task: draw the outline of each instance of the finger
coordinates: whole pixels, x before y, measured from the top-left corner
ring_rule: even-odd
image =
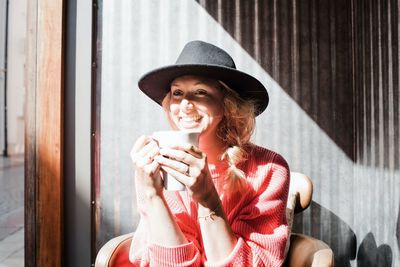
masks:
[[[149,137],[148,137],[144,135],[143,135],[139,137],[136,141],[131,150],[131,154],[134,153],[138,152],[140,149],[148,143]]]
[[[135,163],[137,167],[143,167],[153,162],[155,157],[158,155],[159,155],[159,148],[156,146],[153,147],[153,148],[144,155],[137,154],[135,155],[136,159],[137,160],[133,162]]]
[[[136,163],[140,162],[139,165],[147,164],[149,163],[148,159],[144,160],[144,158],[148,158],[152,160],[153,160],[154,156],[157,154],[159,149],[156,142],[153,139],[150,138],[146,139],[142,139],[141,142],[142,147],[138,146],[134,148],[137,149],[140,147],[139,151],[135,151],[133,148],[130,155],[133,162]],[[136,142],[139,143],[139,142],[140,141]]]
[[[134,162],[135,166],[135,168],[139,168],[143,169],[148,165],[152,163],[152,160],[148,157],[141,157],[139,158]]]
[[[192,184],[192,178],[174,169],[167,166],[161,166],[161,169],[168,173],[168,174],[173,176],[175,178],[180,182],[187,186],[191,186]]]
[[[194,165],[199,159],[188,153],[182,150],[180,150],[169,148],[163,148],[161,149],[160,150],[160,154],[165,157],[171,158],[184,163],[188,165]]]
[[[134,162],[138,161],[140,156],[137,155],[137,154],[150,140],[151,139],[144,135],[142,135],[137,139],[130,152],[130,156],[133,162]]]
[[[153,175],[159,172],[160,165],[155,161],[154,161],[149,164],[145,165],[143,169],[145,174],[151,177],[155,176]]]
[[[182,163],[182,162],[167,158],[164,157],[159,155],[155,157],[155,161],[157,161],[160,165],[169,167],[183,174],[188,175],[189,167],[189,165]]]
[[[147,157],[153,160],[155,157],[155,156],[159,154],[159,147],[157,146],[153,147],[146,155],[146,157]]]
[[[171,148],[173,148],[178,150],[182,150],[185,151],[193,156],[197,158],[203,158],[204,156],[203,152],[196,146],[189,143],[187,143],[187,144],[175,146]]]
[[[158,154],[159,148],[157,144],[154,140],[152,140],[144,146],[137,154],[138,154],[138,157],[149,157],[154,158],[155,155]]]

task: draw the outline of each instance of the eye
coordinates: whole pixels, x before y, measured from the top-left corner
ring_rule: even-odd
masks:
[[[208,95],[208,94],[207,90],[203,89],[197,89],[195,92],[196,95],[200,96],[204,96]]]
[[[173,91],[172,92],[172,96],[176,97],[181,96],[183,95],[183,91],[182,91],[178,89]]]

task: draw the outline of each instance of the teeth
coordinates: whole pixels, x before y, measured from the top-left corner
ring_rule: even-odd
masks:
[[[202,117],[198,116],[193,116],[189,117],[185,116],[187,117],[181,117],[180,119],[183,121],[187,122],[196,121],[200,119]]]
[[[183,121],[188,122],[196,121],[200,119],[202,117],[199,115],[195,115],[193,116],[182,116],[179,118]]]

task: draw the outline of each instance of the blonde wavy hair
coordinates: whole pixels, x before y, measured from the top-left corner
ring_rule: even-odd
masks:
[[[248,186],[244,172],[237,166],[248,158],[245,146],[249,143],[255,127],[255,105],[253,101],[245,100],[241,98],[237,92],[230,88],[223,81],[218,81],[221,86],[219,89],[224,93],[223,104],[223,118],[218,127],[217,136],[226,144],[226,148],[221,156],[221,160],[227,160],[229,166],[224,179],[223,192],[224,196],[230,196],[234,194],[244,192]],[[163,109],[167,112],[170,123],[172,122],[169,115],[170,93],[168,93],[162,102]]]

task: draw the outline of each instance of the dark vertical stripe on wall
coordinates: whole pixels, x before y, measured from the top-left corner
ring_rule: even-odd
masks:
[[[378,106],[379,98],[379,81],[380,77],[379,72],[379,32],[378,32],[380,25],[379,26],[377,7],[378,9],[378,1],[371,0],[371,24],[372,28],[371,32],[372,40],[371,44],[372,56],[372,62],[373,66],[371,75],[372,77],[372,87],[370,88],[371,92],[372,114],[371,113],[372,121],[372,147],[371,156],[372,160],[371,164],[376,165],[378,164],[378,148],[379,148],[377,144],[379,139],[379,104]]]
[[[278,5],[277,11],[279,12],[279,21],[277,24],[277,30],[275,33],[276,36],[279,49],[279,62],[291,62],[291,49],[293,41],[292,40],[292,25],[291,21],[293,20],[292,15],[292,11],[291,4],[289,0],[281,0],[277,1]],[[290,64],[277,64],[278,68],[277,74],[282,82],[282,86],[286,88],[292,88],[293,80]],[[280,28],[282,31],[277,32]]]
[[[327,60],[325,65],[330,71],[330,75],[324,78],[326,79],[330,79],[330,83],[333,90],[324,90],[326,94],[326,99],[334,99],[334,94],[336,86],[336,81],[335,77],[337,72],[336,55],[337,54],[336,47],[336,21],[335,16],[336,18],[336,12],[335,8],[336,6],[334,1],[330,1],[329,6],[329,15],[328,13],[329,21],[329,34],[327,42],[329,43],[330,49],[329,54],[330,58],[325,60]],[[328,110],[330,114],[334,114],[337,107],[336,102],[332,101],[324,101],[323,105],[328,105],[331,107]],[[332,127],[335,129],[337,128],[337,120],[334,118]],[[335,132],[334,134],[334,139],[337,139]],[[327,120],[324,117],[323,120]],[[328,32],[328,30],[325,31]]]
[[[311,9],[311,1],[298,1],[299,25],[296,25],[299,29],[300,40],[298,45],[300,50],[299,59],[299,65],[295,68],[299,68],[300,78],[300,82],[299,91],[300,99],[295,99],[303,109],[311,111],[311,106],[310,97],[311,95],[309,91],[311,88],[311,82],[312,74],[311,69],[312,63],[311,44],[310,46],[311,38],[311,29],[310,25]],[[286,88],[283,89],[287,90]]]
[[[382,1],[380,9],[381,27],[381,40],[385,40],[381,44],[381,58],[380,62],[382,79],[382,86],[380,92],[380,103],[382,110],[380,114],[380,121],[384,121],[381,125],[381,133],[383,136],[379,145],[381,149],[379,152],[380,155],[381,167],[385,164],[389,166],[389,115],[389,102],[388,95],[389,91],[388,88],[389,71],[388,44],[389,37],[388,32],[388,1]]]
[[[293,99],[299,99],[299,87],[300,87],[299,83],[300,79],[299,70],[296,66],[299,64],[299,30],[297,26],[299,22],[299,13],[297,9],[297,4],[295,0],[293,4],[294,5],[290,5],[291,13],[291,30],[292,28],[291,35],[291,55],[290,64],[292,76],[291,75],[292,83],[290,87],[290,94]]]
[[[399,150],[400,146],[400,110],[399,105],[400,101],[399,84],[399,35],[398,24],[399,26],[398,16],[399,8],[397,0],[391,0],[391,28],[390,32],[391,36],[391,43],[389,43],[389,49],[391,49],[392,57],[392,83],[392,96],[393,96],[390,100],[393,106],[393,140],[394,138],[393,147],[393,164],[397,170],[400,168],[400,154]]]
[[[260,46],[260,59],[258,62],[265,68],[267,72],[272,73],[273,59],[272,61],[273,49],[273,15],[272,17],[273,12],[272,3],[273,5],[273,0],[264,1],[260,0],[259,3],[260,8],[259,12],[260,16],[260,20],[258,22],[259,37],[258,42],[260,43],[259,48]]]
[[[338,145],[351,159],[355,159],[353,152],[353,105],[351,51],[351,2],[344,0],[331,1],[327,0],[294,1],[286,0],[260,0],[254,1],[232,0],[218,0],[219,7],[214,0],[198,0],[199,4],[203,6],[241,45],[279,84]],[[218,13],[222,14],[222,22],[218,18]],[[254,6],[259,6],[256,13]],[[215,9],[222,8],[222,13]],[[235,17],[234,22],[228,17]]]
[[[357,163],[392,170],[399,170],[399,152],[400,148],[399,139],[399,82],[398,11],[398,2],[393,0],[389,1],[353,1],[353,37],[355,88],[355,108],[356,141],[355,152],[359,157]]]
[[[362,19],[360,29],[355,29],[355,31],[360,30],[364,37],[362,41],[364,47],[362,56],[359,60],[366,59],[370,59],[363,62],[364,63],[358,62],[362,66],[364,66],[363,73],[363,82],[361,85],[363,89],[361,93],[362,102],[361,102],[363,118],[359,119],[362,123],[362,129],[361,133],[366,133],[370,131],[371,127],[370,128],[371,118],[370,113],[366,113],[366,107],[371,106],[370,102],[369,91],[371,82],[369,76],[371,65],[370,60],[371,58],[370,53],[371,50],[370,45],[371,44],[370,37],[371,35],[367,33],[366,29],[372,28],[365,25],[370,25],[370,21],[371,15],[368,11],[369,9],[370,1],[362,1],[360,5],[364,9],[360,14],[362,15]],[[371,153],[367,153],[367,149],[371,147],[371,136],[369,135],[363,134],[364,140],[362,144],[363,146],[363,157],[364,158],[360,159],[363,163],[370,164],[371,160],[370,157]],[[356,45],[356,51],[358,48],[359,44],[358,40],[353,40]],[[360,85],[354,85],[357,87]]]

